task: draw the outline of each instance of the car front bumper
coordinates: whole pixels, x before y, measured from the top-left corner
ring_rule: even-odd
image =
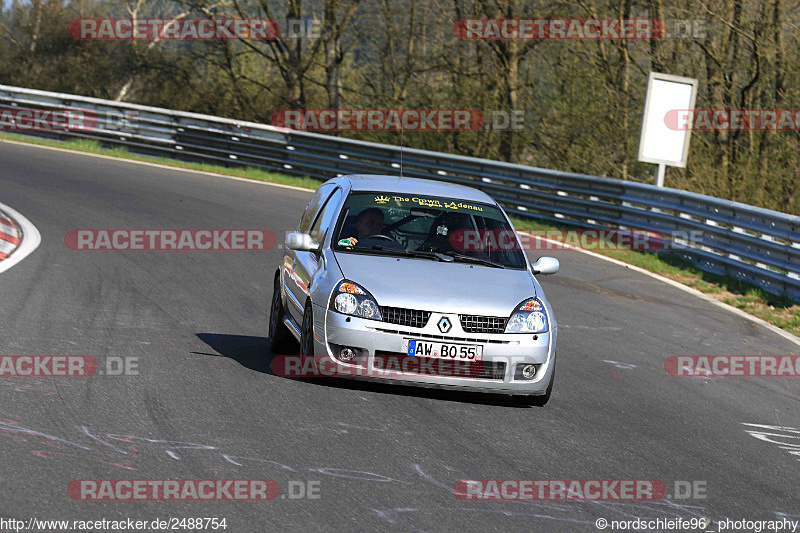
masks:
[[[415,328],[345,315],[313,304],[315,330],[314,334],[315,356],[331,359],[325,363],[336,368],[337,374],[419,386],[449,388],[517,395],[543,395],[550,383],[555,363],[557,328],[541,334],[492,334],[464,332],[461,328],[457,313],[432,313],[425,328]],[[389,369],[384,357],[414,358],[406,355],[407,339],[432,342],[479,345],[483,347],[481,366],[487,370],[479,375],[436,375],[429,372],[417,373],[400,372]],[[357,365],[340,361],[337,357],[342,346],[358,350]],[[533,364],[538,370],[532,380],[520,376],[521,367]],[[454,327],[446,334],[441,333],[436,324],[446,315]]]

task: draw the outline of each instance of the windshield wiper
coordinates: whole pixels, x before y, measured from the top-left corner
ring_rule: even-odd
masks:
[[[454,261],[474,263],[492,267],[505,269],[504,265],[487,260],[455,252],[443,252],[438,249],[434,249],[430,251],[416,250],[417,251],[400,250],[389,248],[385,248],[381,245],[372,245],[369,250],[381,252],[381,255],[389,255],[405,257],[422,258],[445,262],[454,262]],[[357,245],[353,247],[353,251],[366,251],[366,247],[360,247]]]
[[[453,258],[446,255],[434,252],[401,250],[386,248],[380,245],[372,245],[371,250],[383,252],[384,255],[393,255],[397,256],[432,259],[439,261],[452,262]],[[358,250],[357,246],[353,249]]]
[[[506,268],[505,265],[488,260],[455,252],[450,251],[446,252],[442,252],[438,250],[434,250],[441,255],[446,255],[444,256],[450,257],[457,261],[462,262],[466,262],[480,264],[487,266],[504,269]]]

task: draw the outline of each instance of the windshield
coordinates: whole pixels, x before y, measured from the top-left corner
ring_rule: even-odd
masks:
[[[474,243],[479,235],[514,234],[501,210],[492,205],[446,198],[377,192],[365,193],[353,193],[347,198],[336,227],[331,247],[337,252],[417,257],[442,261],[466,262],[501,268],[522,269],[526,267],[525,260],[517,245],[500,247],[495,239],[484,239],[479,246],[465,244]]]

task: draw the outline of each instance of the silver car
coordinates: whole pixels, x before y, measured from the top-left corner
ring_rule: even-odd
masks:
[[[323,183],[308,202],[296,232],[287,233],[284,260],[275,272],[269,331],[271,354],[287,354],[299,340],[300,359],[313,358],[311,369],[327,368],[325,375],[370,378],[396,383],[507,394],[523,404],[545,405],[552,392],[556,355],[557,321],[535,275],[557,273],[560,263],[553,257],[543,257],[531,265],[505,212],[490,196],[473,188],[442,182],[390,176],[342,176]]]

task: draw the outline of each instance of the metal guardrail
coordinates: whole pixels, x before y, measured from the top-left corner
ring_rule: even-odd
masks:
[[[634,182],[549,170],[476,158],[407,148],[403,153],[403,176],[440,180],[472,186],[489,193],[509,212],[518,216],[592,228],[606,227],[649,230],[661,233],[681,255],[705,271],[726,274],[800,301],[800,217],[699,194]],[[92,98],[0,85],[0,110],[18,108],[89,110],[97,115],[97,126],[91,130],[48,133],[60,137],[90,138],[142,152],[186,160],[229,165],[252,166],[288,174],[304,175],[323,180],[337,175],[368,173],[398,173],[401,158],[399,147],[278,128],[260,124]],[[693,236],[685,241],[674,236]]]

